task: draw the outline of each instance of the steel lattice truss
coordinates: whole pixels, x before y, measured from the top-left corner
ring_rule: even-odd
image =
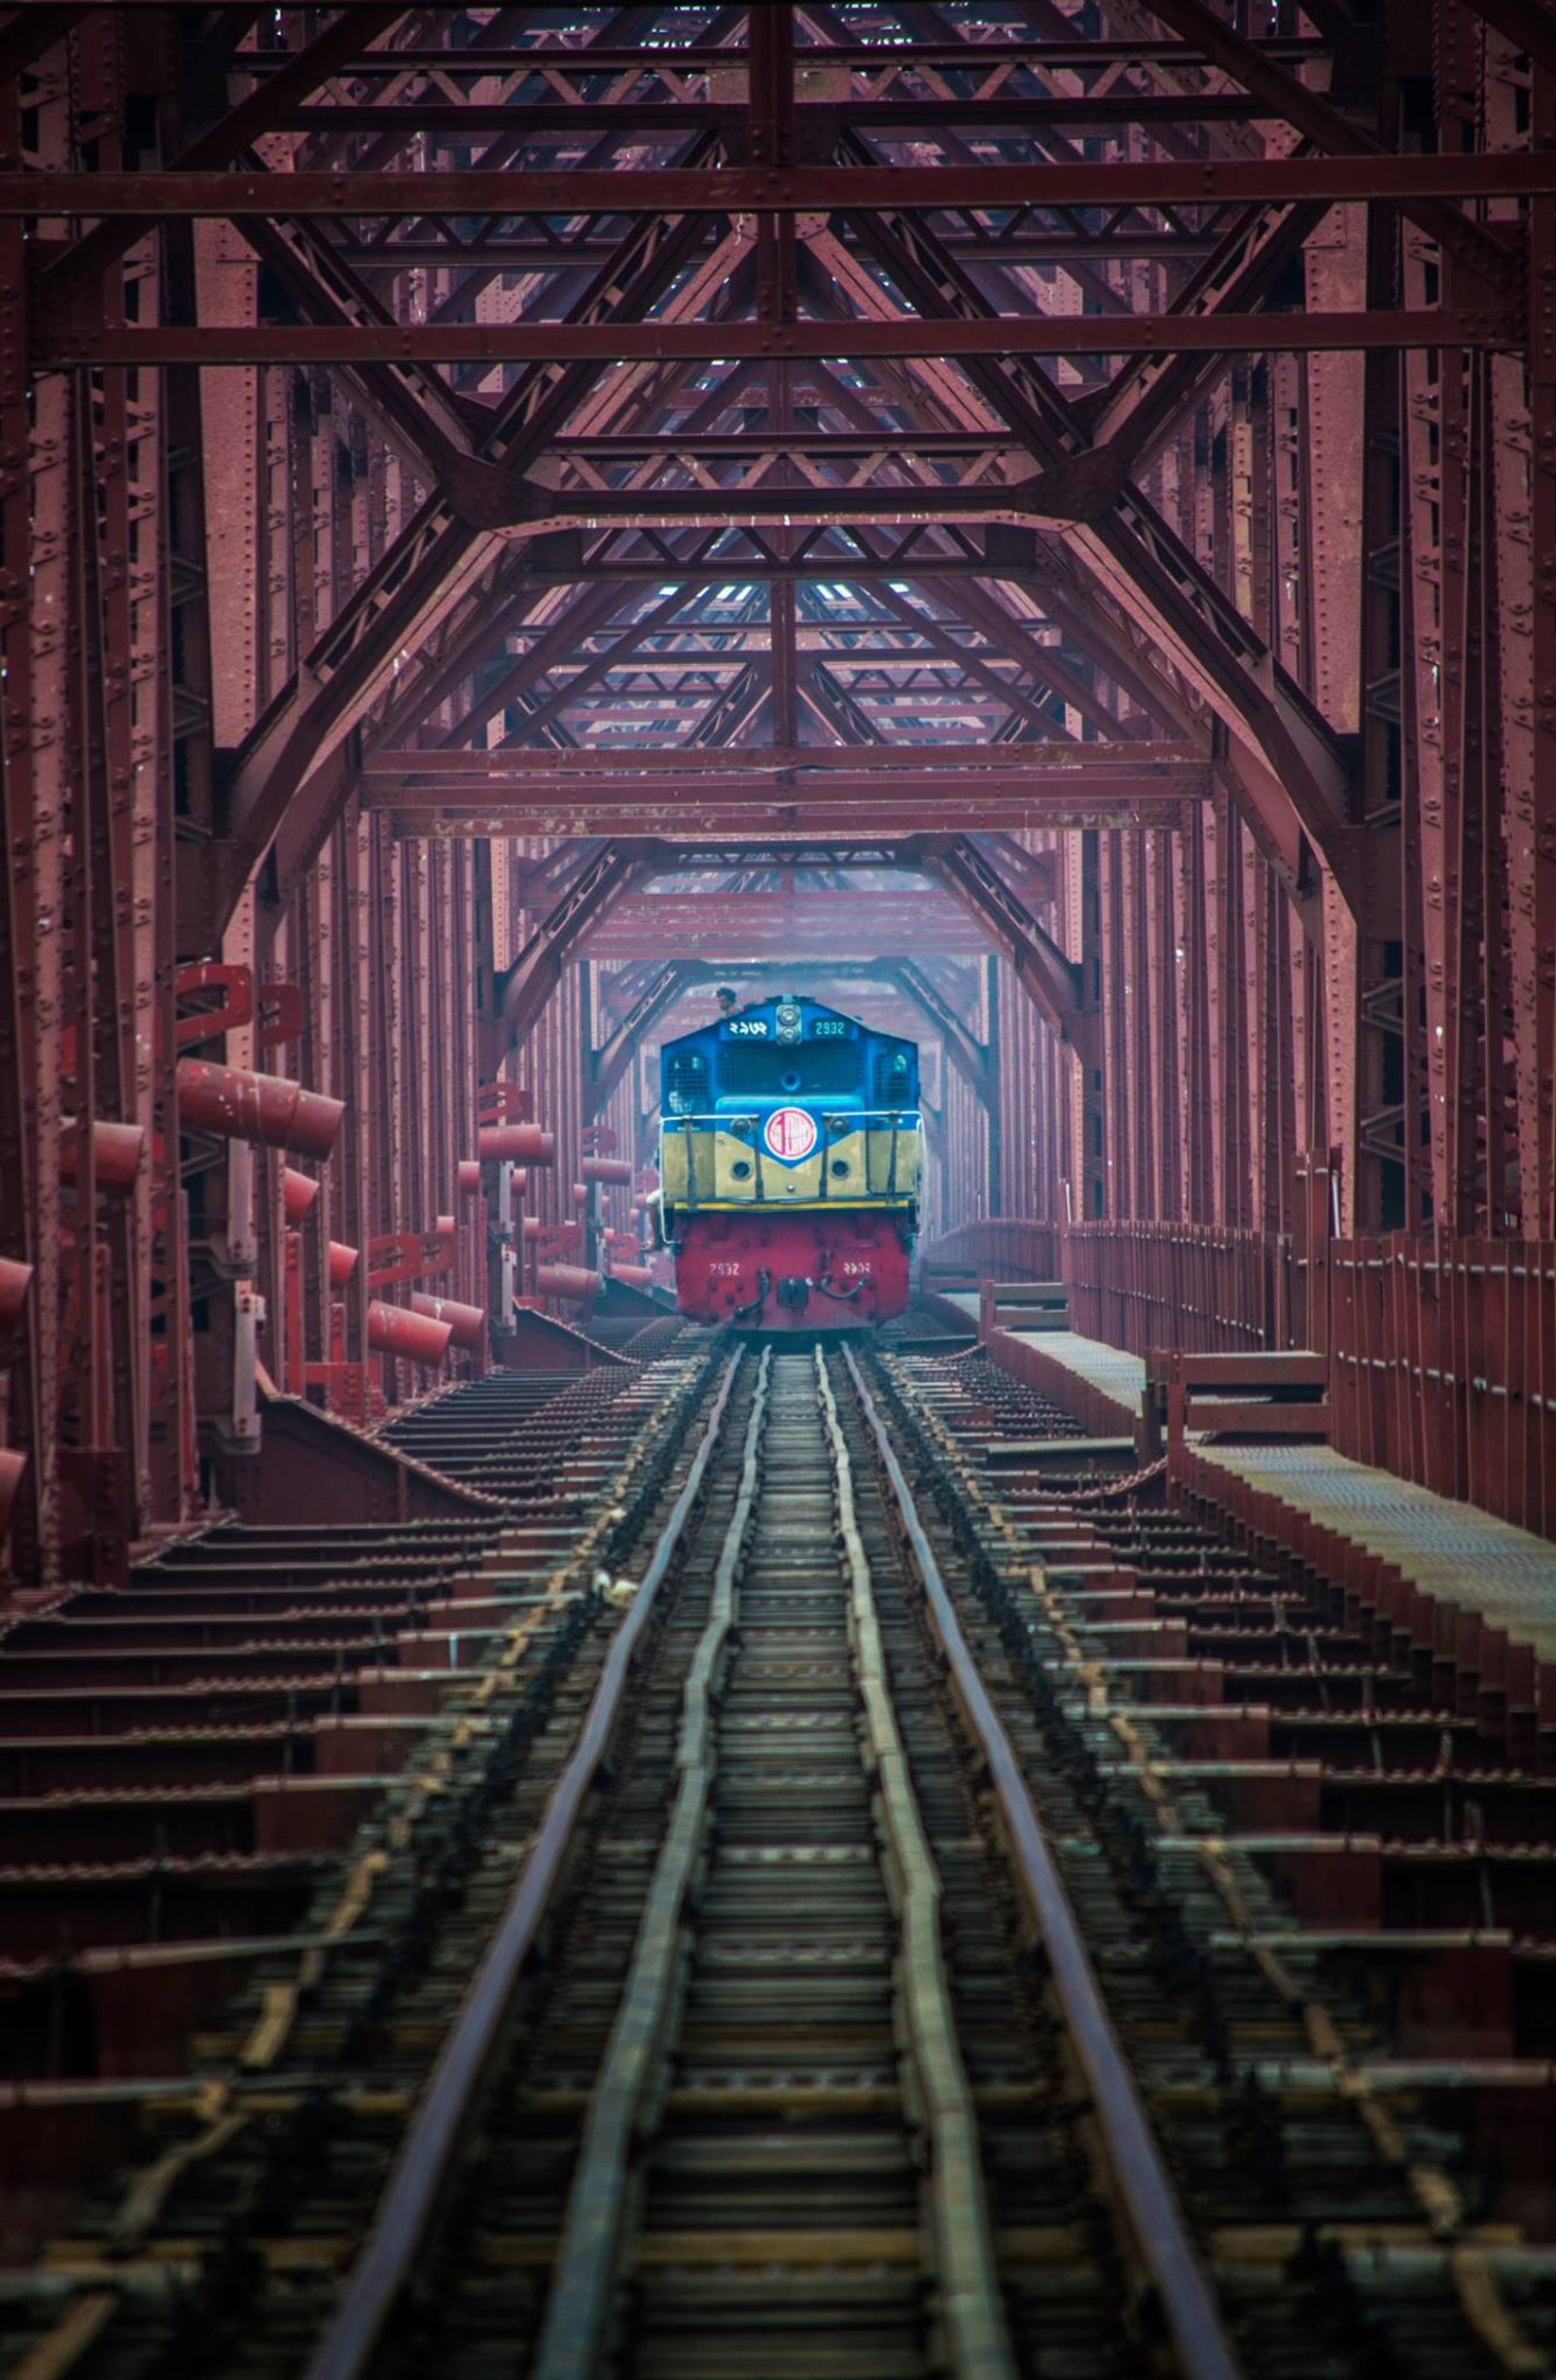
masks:
[[[645,1124],[639,1052],[696,1012],[721,965],[823,969],[938,1048],[945,1225],[981,1208],[1107,1226],[1282,1235],[1321,1173],[1347,1232],[1556,1233],[1556,31],[1541,0],[1436,0],[1379,18],[1360,0],[972,0],[898,5],[780,7],[22,7],[0,22],[0,622],[11,891],[0,1014],[7,1260],[21,1269],[8,1430],[29,1562],[187,1510],[198,1453],[228,1461],[254,1418],[229,1388],[236,1357],[358,1417],[407,1383],[369,1365],[368,1269],[336,1297],[328,1250],[433,1230],[483,1118],[531,1101],[564,1145],[531,1203],[561,1233],[586,1134],[630,1149]],[[344,1137],[306,1217],[287,1219],[281,1158],[179,1140],[178,1050],[289,1073],[345,1101]],[[451,1268],[483,1295],[485,1210],[455,1210]],[[143,1135],[124,1196],[106,1195],[104,1125]]]

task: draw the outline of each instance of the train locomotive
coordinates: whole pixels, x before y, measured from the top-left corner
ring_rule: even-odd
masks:
[[[660,1059],[662,1230],[674,1255],[678,1308],[689,1317],[755,1332],[866,1330],[902,1312],[907,1300],[909,1258],[916,1230],[923,1144],[917,1047],[810,999],[788,996],[759,1001],[662,1046]]]

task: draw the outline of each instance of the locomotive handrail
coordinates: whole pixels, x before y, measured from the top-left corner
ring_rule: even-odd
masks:
[[[855,1128],[866,1123],[877,1123],[897,1129],[914,1128],[918,1123],[923,1110],[916,1104],[904,1108],[851,1110],[830,1107],[821,1111],[820,1119],[823,1129],[830,1126]],[[662,1130],[690,1130],[717,1126],[725,1129],[743,1121],[754,1126],[757,1119],[747,1109],[665,1114],[661,1119]],[[805,1093],[789,1094],[787,1104],[809,1105]]]

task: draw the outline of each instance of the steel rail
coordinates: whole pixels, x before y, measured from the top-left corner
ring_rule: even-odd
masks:
[[[859,1528],[850,1460],[825,1358],[818,1347],[815,1358],[819,1394],[832,1462],[834,1498],[850,1592],[850,1637],[877,1783],[880,1819],[897,1867],[902,1934],[899,1988],[928,2142],[930,2201],[950,2370],[981,2380],[1012,2380],[1015,2371],[982,2175],[977,2116],[960,2046],[945,1964],[941,1923],[941,1883],[925,1829],[898,1723],[869,1568]]]
[[[932,1625],[945,1657],[954,1693],[983,1757],[1004,1821],[1016,1872],[1035,1918],[1075,2050],[1090,2088],[1101,2136],[1142,2264],[1151,2278],[1184,2373],[1191,2380],[1243,2380],[1242,2370],[1204,2275],[1129,2067],[1109,2017],[1075,1911],[1012,1745],[977,1670],[902,1467],[852,1349],[843,1354],[921,1577]]]
[[[665,1839],[654,1867],[618,2013],[593,2093],[559,2236],[541,2336],[532,2368],[534,2380],[591,2380],[607,2321],[621,2246],[631,2147],[641,2108],[672,2008],[686,1901],[706,1839],[717,1758],[714,1720],[714,1690],[736,1612],[736,1578],[748,1541],[760,1478],[760,1452],[765,1428],[772,1356],[764,1349],[744,1443],[739,1490],[717,1565],[709,1615],[685,1684],[674,1761],[679,1780]]]
[[[632,1668],[655,1601],[696,1502],[720,1437],[742,1353],[728,1359],[697,1451],[625,1617],[614,1637],[578,1743],[549,1797],[527,1864],[466,1995],[392,2169],[372,2228],[348,2278],[329,2328],[308,2363],[304,2380],[361,2380],[413,2272],[464,2130],[499,2043],[506,2012],[555,1886],[585,1797],[610,1745]]]

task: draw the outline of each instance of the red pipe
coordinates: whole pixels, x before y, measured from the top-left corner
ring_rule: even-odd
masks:
[[[31,1264],[0,1258],[0,1338],[8,1335],[17,1328],[22,1316],[33,1271]]]
[[[553,1167],[557,1161],[555,1134],[532,1123],[517,1123],[484,1127],[477,1138],[483,1162],[491,1161],[494,1143],[496,1156],[500,1161],[524,1166]]]
[[[28,1458],[26,1453],[12,1449],[0,1448],[0,1543],[8,1532],[13,1511],[27,1466]]]
[[[648,1266],[632,1262],[622,1263],[612,1262],[610,1277],[631,1287],[646,1289],[653,1285],[654,1276]]]
[[[180,1122],[186,1128],[284,1149],[320,1159],[330,1156],[344,1115],[344,1103],[305,1088],[291,1080],[185,1057],[177,1062],[176,1077]]]
[[[509,1123],[479,1128],[477,1139],[479,1160],[483,1163],[518,1161],[543,1166],[552,1166],[555,1161],[554,1134],[532,1123]]]
[[[94,1119],[91,1124],[92,1164],[96,1187],[125,1190],[134,1188],[145,1152],[145,1133],[139,1125]],[[65,1135],[60,1144],[60,1177],[69,1184],[76,1180],[76,1149],[69,1135],[73,1129],[72,1119],[60,1119]]]
[[[588,1186],[582,1182],[575,1182],[571,1187],[571,1202],[576,1207],[584,1207],[588,1203]]]
[[[539,1264],[536,1274],[536,1290],[541,1296],[580,1302],[590,1302],[598,1294],[600,1287],[599,1273],[579,1266],[563,1264]]]
[[[581,1170],[584,1183],[629,1186],[633,1176],[633,1168],[627,1160],[618,1158],[585,1156],[582,1159]]]
[[[538,1218],[524,1216],[519,1219],[521,1226],[521,1237],[525,1244],[538,1240],[542,1226]]]
[[[369,1348],[428,1367],[436,1367],[443,1362],[452,1333],[451,1323],[374,1299],[368,1306],[367,1331]]]
[[[282,1170],[285,1205],[285,1221],[290,1226],[300,1225],[316,1201],[320,1186],[317,1181],[287,1165]]]
[[[459,1160],[457,1167],[457,1193],[462,1198],[474,1198],[480,1193],[480,1164],[478,1159]]]
[[[482,1308],[419,1292],[411,1292],[411,1311],[449,1324],[454,1345],[478,1352],[485,1344],[486,1315]]]
[[[350,1280],[358,1262],[358,1251],[353,1247],[333,1241],[329,1243],[328,1265],[329,1286],[334,1289],[343,1288]]]

